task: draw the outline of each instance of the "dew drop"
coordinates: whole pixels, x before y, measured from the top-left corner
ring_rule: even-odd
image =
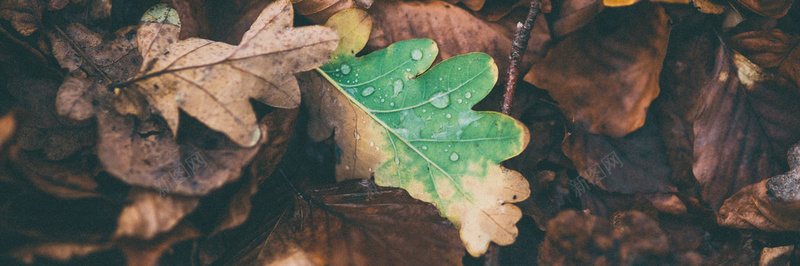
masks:
[[[375,92],[375,88],[371,86],[365,88],[361,91],[361,95],[365,97],[370,95],[374,93]]]
[[[394,160],[395,164],[398,164],[399,166],[400,162],[400,161],[398,157],[395,157]]]
[[[385,102],[385,99],[380,99],[380,102]]]
[[[368,171],[371,172],[374,170],[370,167],[369,169],[368,167]]]
[[[455,152],[454,152],[450,155],[449,159],[452,161],[457,161],[459,159],[459,155]]]
[[[421,148],[422,150],[426,150],[429,148],[426,146],[422,146]]]
[[[390,102],[390,106],[394,106],[396,104],[394,102]]]
[[[412,60],[418,61],[421,60],[421,59],[423,55],[421,51],[417,49],[416,49],[411,52],[411,56]]]
[[[460,67],[458,67],[457,70],[462,70],[462,68]]]
[[[423,114],[424,113],[428,111],[425,109],[422,110]]]
[[[471,99],[471,95],[472,96],[470,92],[466,92],[465,94],[465,98],[469,99],[470,97]]]
[[[396,96],[403,90],[404,84],[402,80],[398,79],[399,80],[395,80],[393,84],[394,95],[392,96]]]
[[[440,81],[442,81],[444,79],[440,77],[439,80]]]
[[[450,114],[446,114],[446,118],[450,118],[453,116]]]
[[[380,151],[380,147],[375,147],[376,151]]]
[[[374,146],[374,142],[372,141],[368,144],[372,147]]]
[[[357,141],[358,140],[361,138],[359,134],[357,133],[359,132],[354,132],[354,137]]]
[[[412,70],[410,68],[406,68],[406,72],[410,72]]]
[[[443,92],[437,92],[432,98],[431,104],[435,107],[442,109],[442,108],[446,108],[450,103],[449,95]]]
[[[457,99],[458,104],[459,103],[462,103],[464,101],[461,99]]]
[[[350,73],[351,71],[351,67],[349,65],[345,64],[342,64],[340,68],[341,73],[346,75]]]
[[[354,75],[357,77],[360,75],[357,73]]]
[[[350,168],[349,164],[348,166],[347,164],[345,167],[346,170],[349,170]]]

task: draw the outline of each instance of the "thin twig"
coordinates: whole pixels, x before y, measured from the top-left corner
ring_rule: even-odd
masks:
[[[533,28],[535,20],[540,11],[540,0],[532,0],[529,12],[524,23],[518,23],[516,28],[515,37],[512,46],[511,52],[509,57],[510,61],[510,66],[508,72],[508,79],[506,85],[503,102],[501,109],[501,113],[508,115],[511,107],[517,81],[518,77],[518,66],[524,55],[530,36],[531,31]]]

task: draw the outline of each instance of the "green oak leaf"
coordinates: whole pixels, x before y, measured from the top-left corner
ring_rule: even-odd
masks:
[[[497,80],[498,70],[491,57],[482,53],[471,53],[451,58],[428,70],[438,53],[436,44],[427,38],[397,42],[385,49],[360,57],[353,55],[363,47],[338,48],[330,62],[318,69],[321,76],[334,86],[327,85],[312,73],[303,76],[304,100],[308,103],[311,114],[309,132],[315,140],[325,139],[335,132],[335,139],[340,151],[340,162],[337,166],[337,179],[368,178],[373,175],[378,185],[405,188],[413,197],[433,204],[460,229],[460,234],[469,253],[478,257],[485,252],[490,241],[503,245],[513,243],[518,231],[514,224],[521,218],[521,211],[511,203],[524,200],[530,193],[528,182],[517,172],[503,168],[499,163],[519,154],[528,143],[529,133],[524,125],[511,117],[495,112],[478,112],[470,109],[488,94]],[[343,37],[339,44],[354,43]]]

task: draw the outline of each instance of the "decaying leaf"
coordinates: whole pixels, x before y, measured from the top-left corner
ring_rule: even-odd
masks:
[[[287,211],[273,230],[265,243],[260,246],[259,265],[459,265],[464,254],[462,245],[458,237],[458,232],[450,222],[440,216],[435,208],[429,204],[412,198],[403,189],[377,187],[368,180],[353,180],[330,186],[318,188],[306,192],[307,199],[295,198],[294,212]]]
[[[574,119],[590,125],[589,132],[617,137],[621,137],[641,127],[644,123],[647,109],[659,91],[658,78],[666,51],[669,34],[668,19],[662,7],[655,4],[643,3],[636,6],[607,10],[599,15],[592,24],[571,35],[551,49],[543,61],[536,63],[524,79],[539,87],[548,90],[556,101],[566,109]]]
[[[470,9],[474,11],[477,11],[481,9],[484,5],[486,1],[487,0],[446,0],[446,1],[454,4],[458,3],[462,3]]]
[[[541,246],[538,261],[541,265],[615,265],[660,264],[699,265],[700,261],[692,261],[693,254],[685,254],[681,256],[670,253],[670,245],[669,240],[657,223],[640,212],[630,211],[619,215],[613,224],[602,218],[584,214],[572,210],[568,210],[563,212],[549,222],[547,227],[545,241]]]
[[[794,82],[796,86],[800,86],[800,49],[796,49],[800,44],[800,36],[785,33],[779,29],[774,29],[766,31],[754,31],[746,32],[735,35],[730,38],[730,46],[751,61],[764,69],[774,70],[778,75],[786,78]]]
[[[170,231],[182,219],[196,208],[199,201],[197,197],[187,197],[172,195],[162,195],[157,192],[140,189],[132,189],[128,195],[128,200],[132,203],[125,207],[119,216],[118,223],[114,236],[118,238],[133,238],[149,240],[159,234]]]
[[[66,262],[76,257],[82,257],[95,252],[109,249],[110,245],[107,243],[98,244],[90,243],[47,242],[47,243],[34,244],[21,247],[16,249],[11,252],[11,256],[25,263],[30,264],[36,262],[35,258],[42,256],[61,262]]]
[[[474,256],[484,253],[490,241],[505,245],[512,243],[517,234],[515,224],[521,217],[520,209],[510,203],[519,202],[529,196],[528,183],[519,173],[500,167],[498,163],[520,153],[529,140],[527,128],[515,119],[493,112],[475,112],[470,108],[489,93],[497,78],[497,69],[490,57],[479,52],[450,58],[426,72],[439,51],[432,40],[420,39],[395,43],[388,48],[360,58],[354,56],[362,47],[345,48],[346,53],[333,55],[334,59],[320,69],[320,74],[333,84],[328,85],[313,73],[305,74],[304,96],[311,107],[310,135],[317,141],[327,138],[335,131],[335,139],[341,152],[340,162],[337,166],[337,179],[366,178],[374,175],[378,185],[406,188],[413,197],[433,204],[459,228],[467,250]],[[362,37],[366,34],[353,34],[354,38]]]
[[[794,1],[795,0],[736,0],[736,1],[752,11],[760,15],[772,18],[780,18],[787,14]]]
[[[579,173],[582,177],[607,191],[629,194],[667,192],[675,192],[676,188],[671,183],[671,168],[665,150],[665,145],[658,132],[655,123],[648,120],[643,127],[621,138],[617,138],[589,133],[586,125],[577,123],[572,133],[562,145],[564,153],[571,159]]]
[[[43,0],[7,0],[0,3],[0,18],[10,21],[13,27],[22,35],[27,36],[38,30],[41,25],[42,13],[45,9],[55,10],[62,9],[69,2],[62,0],[50,0],[49,3]]]
[[[605,6],[612,7],[616,7],[629,6],[637,3],[641,1],[639,0],[604,0],[603,3]],[[692,1],[690,0],[651,0],[651,2],[657,2],[671,4],[688,4]]]
[[[223,133],[240,146],[252,147],[263,138],[250,103],[251,98],[278,108],[293,108],[299,106],[300,94],[293,73],[309,70],[324,63],[335,46],[337,39],[335,32],[324,27],[316,26],[291,28],[293,13],[289,0],[283,0],[267,6],[237,46],[202,39],[192,38],[169,45],[166,53],[154,59],[147,57],[143,61],[154,63],[145,66],[145,70],[128,82],[128,86],[121,89],[122,99],[146,99],[157,114],[164,118],[174,135],[178,130],[179,108],[212,129]],[[124,114],[132,112],[140,117],[147,116],[144,107],[129,107],[138,103],[122,100],[117,109]]]
[[[325,23],[331,16],[343,10],[350,8],[358,8],[366,10],[370,8],[374,0],[292,0],[292,3],[296,12],[319,24]]]
[[[800,142],[789,149],[788,158],[791,168],[788,172],[745,187],[725,201],[720,209],[718,218],[720,225],[745,229],[756,229],[773,232],[800,231]]]
[[[2,148],[8,140],[10,140],[14,133],[16,129],[17,121],[15,117],[13,111],[0,117],[0,148]]]
[[[583,27],[592,21],[604,8],[603,1],[597,0],[567,0],[565,1],[556,1],[553,4],[553,13],[548,15],[551,24],[553,37],[562,37]]]

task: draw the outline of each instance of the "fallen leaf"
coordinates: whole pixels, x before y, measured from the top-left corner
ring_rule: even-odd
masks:
[[[794,1],[792,0],[735,0],[739,3],[757,14],[768,17],[773,18],[780,18],[787,14]]]
[[[195,228],[188,224],[184,223],[180,223],[175,228],[148,241],[144,241],[136,238],[130,239],[119,239],[115,241],[115,245],[119,247],[123,252],[125,256],[127,265],[158,265],[159,259],[170,247],[178,243],[186,240],[200,237],[201,235]]]
[[[785,33],[779,29],[774,29],[765,31],[753,31],[741,33],[731,37],[729,44],[732,48],[760,67],[774,71],[778,75],[784,77],[794,82],[796,86],[800,86],[800,54],[800,49],[796,49],[800,44],[800,36]]]
[[[48,242],[46,243],[42,243],[23,246],[11,251],[11,256],[27,264],[33,264],[36,260],[37,257],[46,257],[53,260],[61,262],[67,262],[76,257],[83,257],[95,252],[109,249],[111,245],[105,244],[84,243],[54,242]]]
[[[551,49],[547,56],[533,67],[524,79],[538,87],[548,90],[554,99],[576,120],[589,124],[589,133],[621,137],[639,128],[644,124],[647,109],[659,91],[658,78],[666,51],[669,34],[668,19],[663,8],[655,4],[644,3],[636,6],[608,10],[595,18],[595,22],[568,37]]]
[[[300,95],[293,73],[309,70],[320,65],[328,59],[328,53],[335,49],[336,35],[332,30],[319,26],[292,28],[292,8],[287,0],[282,0],[264,9],[238,46],[196,38],[187,39],[168,46],[168,53],[161,55],[143,72],[122,85],[128,85],[120,90],[125,96],[118,99],[146,99],[155,113],[163,117],[173,134],[178,131],[179,108],[212,129],[223,133],[240,146],[253,147],[262,137],[250,102],[251,98],[278,108],[294,108],[299,105]],[[135,108],[139,117],[145,116],[143,108]],[[124,114],[129,113],[123,108],[117,109]],[[123,106],[133,104],[129,102],[119,104]],[[152,60],[146,57],[144,61]]]
[[[292,3],[296,12],[308,18],[316,23],[321,24],[325,23],[332,15],[349,8],[359,8],[365,10],[369,9],[374,0],[292,0]]]
[[[118,217],[118,224],[114,236],[116,238],[134,238],[146,240],[150,240],[158,235],[172,230],[182,219],[196,208],[200,198],[171,195],[162,195],[158,192],[134,188],[129,192],[128,197],[129,204],[122,211]]]
[[[797,249],[795,245],[788,245],[790,246],[770,247],[766,247],[762,249],[761,256],[759,261],[759,265],[791,265],[793,252]]]
[[[373,28],[365,50],[367,52],[383,49],[391,44],[399,41],[417,38],[427,38],[432,39],[439,44],[440,49],[437,62],[465,53],[482,52],[489,54],[496,62],[499,68],[499,73],[506,73],[509,64],[508,60],[517,22],[524,20],[528,12],[517,12],[514,17],[506,16],[501,21],[490,23],[472,15],[468,11],[453,6],[442,1],[410,1],[386,0],[377,2],[368,10],[374,21]],[[549,26],[544,16],[538,16],[526,49],[526,54],[520,64],[519,68],[521,72],[527,71],[534,62],[546,54],[550,40]],[[477,36],[473,38],[467,38],[463,36]]]
[[[726,200],[720,209],[718,219],[720,225],[744,229],[757,229],[772,232],[800,231],[800,142],[791,147],[788,152],[788,158],[791,168],[788,172],[763,180],[758,183],[747,186]]]
[[[315,141],[326,139],[333,133],[341,155],[337,168],[337,179],[366,178],[374,175],[378,185],[406,188],[412,197],[432,203],[459,228],[467,250],[476,257],[484,253],[491,241],[504,245],[511,244],[518,233],[514,224],[521,218],[521,211],[511,203],[522,201],[529,196],[528,182],[518,173],[499,166],[499,162],[519,154],[527,144],[529,137],[527,129],[519,122],[510,117],[493,112],[475,112],[470,108],[489,93],[497,78],[497,69],[490,56],[479,52],[451,58],[427,71],[439,51],[432,40],[419,39],[395,43],[388,48],[359,58],[354,56],[362,47],[352,47],[343,54],[334,54],[332,61],[320,68],[319,74],[332,83],[328,85],[313,73],[305,74],[304,95],[310,106],[311,119],[308,130]],[[363,34],[354,34],[347,37],[363,38]]]
[[[367,180],[353,180],[331,186],[322,187],[306,191],[303,198],[295,198],[294,210],[286,212],[265,242],[260,248],[258,265],[285,265],[289,264],[310,265],[460,265],[464,254],[463,247],[458,238],[458,233],[451,223],[440,216],[435,208],[429,204],[412,198],[403,189],[377,187]]]
[[[478,11],[478,10],[482,9],[486,1],[487,0],[445,0],[448,2],[453,4],[462,3],[468,8],[474,11]]]
[[[635,264],[660,264],[683,261],[684,263],[689,261],[691,254],[678,254],[670,253],[670,244],[668,238],[656,222],[639,212],[631,211],[621,213],[617,219],[618,223],[613,226],[609,221],[599,217],[583,214],[573,210],[568,210],[562,212],[548,223],[545,239],[540,248],[538,262],[545,265],[564,264],[592,264],[609,265],[622,264],[626,265]]]
[[[81,152],[67,158],[57,161],[51,161],[34,152],[26,151],[22,151],[17,154],[15,162],[15,169],[21,172],[35,187],[41,191],[51,195],[63,198],[70,199],[93,197],[98,197],[99,195],[96,189],[98,185],[95,177],[99,169],[96,159],[89,155],[90,151]]]
[[[637,3],[641,1],[639,0],[604,0],[603,3],[605,6],[612,7],[618,7],[629,6]],[[650,0],[650,2],[662,3],[671,4],[688,4],[692,1],[690,0]]]
[[[59,0],[51,0],[48,2],[41,0],[7,0],[0,3],[0,18],[10,21],[12,26],[21,34],[24,36],[29,36],[41,27],[42,13],[46,9],[55,10],[63,8],[67,3],[67,1]]]
[[[552,7],[553,13],[546,15],[550,24],[552,34],[554,38],[560,38],[581,28],[590,23],[604,8],[603,1],[597,0],[569,0],[565,1],[556,1]]]
[[[0,117],[0,151],[5,146],[6,142],[8,142],[13,136],[17,126],[17,121],[14,115],[14,112],[10,112]]]
[[[716,66],[708,84],[700,88],[700,100],[694,108],[694,161],[693,171],[699,182],[703,187],[702,193],[703,199],[716,209],[720,207],[725,199],[743,187],[786,171],[786,162],[780,154],[785,154],[791,144],[800,139],[800,117],[793,114],[800,113],[800,106],[793,103],[800,100],[800,93],[797,88],[769,82],[761,83],[746,90],[740,82],[731,63],[732,54],[721,47],[717,54]],[[729,184],[722,187],[718,184]]]
[[[562,146],[565,155],[571,159],[580,175],[588,181],[607,191],[629,194],[668,192],[676,192],[676,188],[672,185],[671,174],[671,168],[666,154],[665,145],[656,126],[656,122],[649,119],[644,126],[621,138],[617,138],[589,133],[586,125],[578,122]]]

